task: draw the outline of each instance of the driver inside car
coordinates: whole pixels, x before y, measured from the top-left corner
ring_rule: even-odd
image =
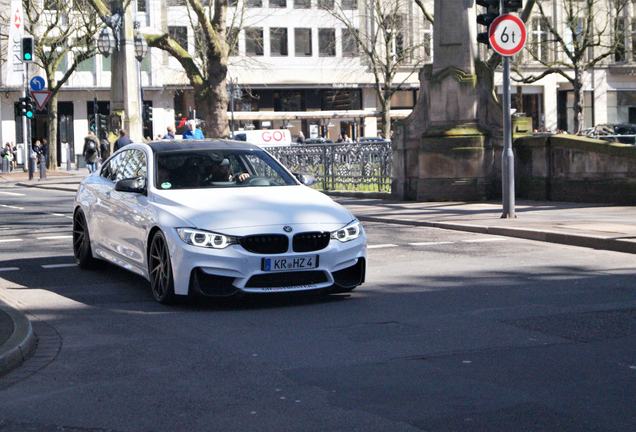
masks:
[[[250,178],[250,174],[245,172],[237,174],[232,174],[230,168],[230,164],[229,159],[225,158],[219,163],[215,163],[211,166],[211,170],[209,180],[213,182],[220,182],[235,181],[239,183],[243,183]]]

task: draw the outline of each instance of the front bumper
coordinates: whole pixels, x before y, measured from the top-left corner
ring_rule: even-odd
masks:
[[[249,252],[239,245],[232,245],[224,249],[213,249],[191,246],[183,242],[174,231],[165,233],[170,245],[174,279],[175,294],[186,295],[192,290],[207,296],[222,297],[231,296],[241,292],[250,293],[263,293],[305,291],[329,288],[335,291],[347,291],[364,282],[366,267],[366,238],[363,233],[358,239],[344,243],[332,239],[326,248],[318,251],[298,253],[292,252],[269,255]],[[319,264],[317,268],[310,270],[283,272],[266,272],[261,269],[262,258],[282,256],[289,257],[300,257],[319,254]]]

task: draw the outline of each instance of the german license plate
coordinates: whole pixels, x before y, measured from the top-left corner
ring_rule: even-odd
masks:
[[[269,258],[262,258],[262,271],[272,272],[283,271],[293,271],[298,270],[313,269],[318,267],[319,259],[319,255],[312,255],[308,256],[281,257]]]

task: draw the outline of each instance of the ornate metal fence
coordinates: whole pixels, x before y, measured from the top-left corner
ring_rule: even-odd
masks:
[[[357,143],[294,145],[287,147],[281,147],[267,148],[268,151],[293,172],[297,172],[314,175],[318,179],[317,186],[323,190],[386,192],[390,192],[391,183],[392,150],[390,141],[380,143]]]

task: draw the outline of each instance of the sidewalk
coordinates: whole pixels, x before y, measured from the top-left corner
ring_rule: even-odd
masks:
[[[505,236],[630,253],[636,253],[636,206],[616,206],[597,204],[528,201],[516,201],[516,219],[501,219],[502,207],[501,202],[479,202],[475,203],[453,202],[402,202],[383,199],[335,197],[332,198],[349,208],[361,221],[383,222],[432,227]],[[59,172],[59,176],[51,176],[47,180],[19,181],[18,185],[75,192],[79,183],[86,173],[82,171]]]
[[[502,207],[501,203],[487,202],[474,203],[430,202],[400,202],[387,200],[338,198],[337,201],[349,208],[360,220],[432,227],[505,236],[630,253],[636,253],[636,206],[612,206],[597,204],[521,201],[516,204],[516,219],[501,219]]]
[[[79,183],[88,173],[86,169],[68,171],[64,170],[48,171],[46,179],[39,180],[39,172],[36,172],[32,180],[28,180],[28,173],[21,170],[8,173],[4,172],[0,172],[0,185],[4,183],[11,183],[25,187],[35,187],[43,189],[49,189],[76,192]]]
[[[36,345],[36,339],[30,322],[24,314],[0,300],[0,377],[1,377],[22,363],[33,351]]]

